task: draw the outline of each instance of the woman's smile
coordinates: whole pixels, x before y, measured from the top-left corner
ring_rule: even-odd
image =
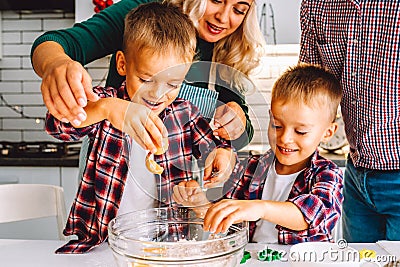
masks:
[[[209,31],[214,34],[220,34],[224,29],[225,28],[219,27],[209,22],[207,22],[208,28]]]
[[[226,0],[222,1],[216,0],[208,0],[207,3],[206,9],[203,15],[199,20],[197,29],[199,37],[204,40],[208,42],[217,42],[222,39],[228,36],[237,30],[243,22],[248,11],[253,1],[247,0]]]

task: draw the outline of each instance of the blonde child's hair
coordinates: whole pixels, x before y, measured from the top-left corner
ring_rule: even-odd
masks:
[[[257,14],[256,1],[253,0],[243,22],[235,32],[215,43],[212,61],[218,63],[217,71],[223,81],[239,90],[240,93],[245,93],[249,84],[249,76],[254,69],[260,64],[261,58],[264,54],[265,40],[258,23]],[[171,3],[180,7],[184,13],[188,15],[197,28],[198,21],[204,14],[208,0],[163,0],[166,2]]]
[[[320,66],[304,63],[299,63],[299,64],[286,70],[277,80],[274,84],[271,96],[271,103],[277,101],[282,101],[286,103],[290,101],[294,101],[300,103],[304,103],[312,108],[316,104],[320,105],[329,109],[331,113],[332,121],[336,118],[338,107],[340,103],[342,95],[342,88],[339,82],[333,74],[325,68]]]
[[[152,2],[140,5],[129,12],[125,18],[125,26],[123,40],[123,52],[127,54],[132,47],[137,53],[144,49],[152,51],[158,54],[166,54],[172,51],[187,62],[192,62],[196,51],[196,30],[190,18],[177,7],[166,3]]]

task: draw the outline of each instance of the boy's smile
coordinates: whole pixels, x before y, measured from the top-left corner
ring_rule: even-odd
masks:
[[[180,56],[175,53],[167,53],[146,49],[139,52],[131,52],[126,55],[120,51],[117,54],[117,65],[120,75],[126,75],[126,88],[131,101],[145,106],[158,114],[174,101],[178,94],[181,85],[190,66],[190,64],[184,61]]]
[[[284,154],[289,155],[298,151],[298,149],[290,149],[283,147],[277,145],[277,147],[276,145],[277,149],[279,149],[281,154]]]
[[[152,109],[156,109],[164,103],[165,102],[153,102],[149,100],[147,100],[143,98],[143,101],[148,108]]]
[[[335,131],[336,125],[331,122],[331,115],[329,110],[319,103],[313,103],[312,107],[297,101],[276,101],[271,105],[270,116],[270,122],[268,130],[268,136],[270,144],[276,155],[276,170],[278,174],[291,174],[299,171],[305,168],[308,164],[310,156],[315,152],[320,142],[329,139]]]

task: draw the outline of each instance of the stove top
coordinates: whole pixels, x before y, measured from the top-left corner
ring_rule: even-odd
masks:
[[[79,154],[81,143],[79,142],[68,143],[54,142],[6,142],[2,141],[4,142],[0,142],[0,157],[19,158],[31,158],[35,157],[40,158],[59,158],[76,155],[80,155]]]

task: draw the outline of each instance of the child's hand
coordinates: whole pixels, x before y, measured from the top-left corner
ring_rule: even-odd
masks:
[[[222,233],[226,232],[233,223],[237,223],[245,221],[255,221],[263,217],[264,205],[262,201],[258,200],[239,200],[225,199],[221,201],[216,203],[209,208],[204,218],[204,222],[203,227],[205,231],[209,231],[213,233]]]
[[[173,196],[172,196],[175,202],[184,206],[189,207],[193,207],[205,205],[209,203],[205,193],[202,190],[199,184],[195,180],[191,180],[189,181],[184,181],[173,187]]]
[[[228,148],[217,148],[209,154],[206,160],[203,180],[206,181],[203,186],[206,188],[211,188],[216,186],[228,180],[231,174],[236,163],[236,153],[232,149]]]
[[[167,130],[161,119],[158,116],[145,106],[125,100],[114,98],[117,102],[109,108],[109,114],[107,118],[111,123],[115,127],[131,136],[140,146],[154,154],[157,150],[157,148],[163,147],[162,139],[167,137]]]
[[[234,140],[238,138],[242,135],[245,130],[246,122],[246,116],[240,105],[235,102],[228,102],[228,103],[217,108],[214,117],[214,126],[218,129],[214,130],[214,135],[222,138],[226,140]]]

